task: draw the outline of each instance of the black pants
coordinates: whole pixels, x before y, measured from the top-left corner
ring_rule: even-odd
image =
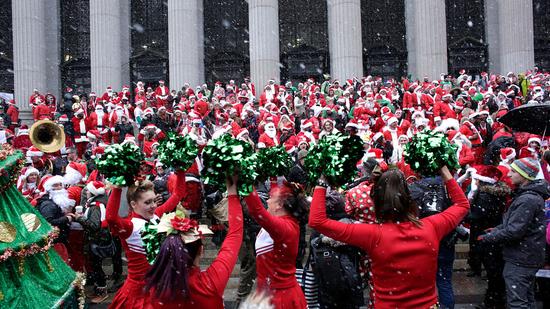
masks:
[[[122,249],[123,251],[119,237],[113,237],[113,241],[115,245],[116,249],[115,255],[112,258],[112,260],[113,272],[111,277],[114,279],[118,279],[122,276],[123,270],[122,253]]]
[[[95,284],[95,286],[101,288],[105,288],[106,286],[106,276],[104,271],[103,270],[102,263],[103,259],[92,253],[91,252],[89,257],[92,270],[91,268],[90,274],[91,278]]]
[[[483,246],[482,262],[487,274],[488,285],[484,300],[484,303],[487,308],[505,308],[506,298],[505,284],[503,276],[504,262],[502,256],[502,248],[497,244],[488,244]]]

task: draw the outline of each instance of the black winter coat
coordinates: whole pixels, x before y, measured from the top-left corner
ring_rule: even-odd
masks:
[[[60,207],[51,200],[49,194],[46,194],[38,200],[37,207],[38,210],[41,214],[52,226],[56,227],[60,229],[59,235],[54,242],[57,243],[62,243],[66,244],[68,239],[68,235],[70,231],[70,223],[68,217],[66,217]]]
[[[544,208],[545,208],[545,200],[550,197],[550,191],[548,187],[548,183],[544,180],[535,180],[517,189],[514,193],[514,197],[509,209],[505,212],[502,223],[489,233],[483,237],[482,242],[487,243],[503,243],[503,259],[518,266],[538,268],[543,266],[545,257],[545,250],[546,240],[545,238],[546,228]]]

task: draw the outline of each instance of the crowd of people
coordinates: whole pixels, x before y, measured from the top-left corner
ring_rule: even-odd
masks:
[[[516,131],[498,121],[506,112],[526,104],[549,104],[550,75],[535,68],[527,73],[502,75],[482,73],[476,78],[462,70],[457,76],[443,74],[439,80],[388,80],[370,76],[339,81],[330,79],[280,83],[271,80],[260,89],[246,78],[242,84],[216,82],[213,89],[205,85],[171,90],[162,79],[154,89],[138,81],[134,89],[124,85],[119,92],[109,86],[104,93],[75,94],[68,88],[62,99],[35,89],[29,99],[34,121],[49,119],[63,127],[67,142],[56,153],[45,153],[30,142],[28,125],[21,124],[16,101],[0,102],[0,142],[12,144],[26,154],[26,164],[17,183],[18,189],[60,233],[54,248],[73,269],[86,273],[95,290],[89,301],[99,303],[116,291],[111,308],[189,307],[222,308],[224,289],[238,257],[241,263],[237,302],[243,303],[254,287],[266,295],[268,308],[356,308],[366,305],[377,308],[454,308],[452,275],[456,241],[469,241],[469,276],[480,276],[485,269],[488,285],[483,304],[486,308],[534,308],[536,272],[550,263],[545,249],[550,241],[550,232],[546,228],[550,215],[549,205],[550,158],[549,137]],[[173,171],[158,160],[157,147],[168,131],[190,136],[201,149],[211,140],[228,133],[257,149],[281,146],[296,160],[289,174],[256,185],[253,193],[246,197],[237,195],[238,175],[228,175],[226,195],[203,182],[201,152],[187,171]],[[364,144],[364,157],[357,164],[357,179],[343,188],[330,188],[322,176],[316,184],[309,184],[304,160],[310,150],[324,136],[340,133],[359,136]],[[425,130],[441,131],[456,148],[460,169],[441,168],[441,177],[420,175],[404,161],[404,147],[414,135]],[[136,143],[145,154],[136,183],[124,189],[108,184],[95,167],[95,159],[102,157],[107,146],[117,144]],[[153,264],[147,260],[141,233],[147,222],[155,222],[175,211],[179,204],[190,212],[189,218],[173,218],[190,224],[184,228],[173,224],[179,234],[167,236]],[[213,241],[221,250],[206,272],[199,269],[205,242],[195,221],[208,222]],[[101,263],[109,256],[113,262],[113,274],[107,277]],[[314,233],[307,239],[306,227],[309,223]],[[123,263],[129,267],[124,279]],[[548,290],[544,280],[538,284]]]

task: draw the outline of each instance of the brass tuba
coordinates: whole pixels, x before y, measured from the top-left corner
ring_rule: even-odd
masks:
[[[29,133],[29,137],[33,145],[40,150],[45,153],[52,153],[56,152],[60,149],[65,145],[65,136],[64,129],[51,120],[46,119],[35,122],[31,127]]]

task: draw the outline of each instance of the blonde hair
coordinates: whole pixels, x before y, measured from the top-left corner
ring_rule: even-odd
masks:
[[[149,191],[154,191],[154,183],[148,180],[144,180],[142,181],[136,181],[136,183],[128,188],[127,195],[126,195],[128,202],[135,201],[136,201],[140,198],[142,193]]]

